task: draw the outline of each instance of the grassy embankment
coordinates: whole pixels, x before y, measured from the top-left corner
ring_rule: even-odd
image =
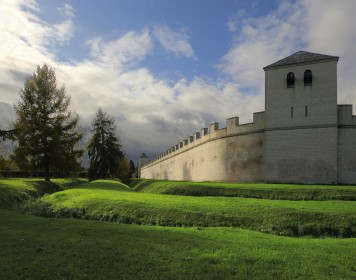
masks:
[[[300,201],[278,200],[232,197],[201,197],[183,196],[136,192],[126,186],[113,181],[95,181],[69,190],[56,193],[42,198],[29,205],[28,212],[41,216],[52,217],[70,217],[95,220],[116,221],[123,223],[131,223],[147,225],[213,227],[230,226],[256,230],[261,232],[292,236],[302,236],[309,235],[317,237],[321,236],[356,237],[356,215],[355,202],[334,200],[324,201]]]
[[[9,207],[19,204],[32,198],[37,198],[45,194],[52,193],[71,188],[87,181],[86,179],[52,179],[51,183],[45,181],[41,179],[17,179],[11,178],[9,179],[0,179],[0,208]]]
[[[339,200],[356,201],[356,186],[315,185],[276,184],[240,183],[236,184],[232,183],[206,182],[190,182],[170,181],[154,180],[140,179],[130,181],[130,187],[137,191],[141,192],[192,196],[213,196],[236,197],[285,200]]]
[[[160,227],[153,227],[71,219],[52,219],[27,216],[11,210],[11,204],[0,204],[0,252],[0,279],[33,279],[48,278],[61,279],[65,278],[86,279],[242,279],[353,279],[356,273],[355,258],[356,242],[355,238],[342,239],[334,238],[324,238],[320,239],[284,237],[235,228],[217,227],[204,228]],[[213,205],[210,213],[222,215],[232,210],[238,214],[229,202],[234,201],[247,213],[260,200],[252,199],[249,204],[248,199],[216,197],[218,207],[227,207],[218,213],[213,197],[185,197],[156,194],[135,193],[118,182],[99,182],[83,184],[73,189],[47,196],[40,200],[50,204],[58,209],[58,215],[81,207],[90,214],[102,212],[101,218],[108,217],[118,209],[114,205],[126,206],[132,210],[134,216],[140,213],[139,209],[153,210],[180,214],[183,207],[189,213],[195,214],[209,211],[207,203]],[[335,215],[354,216],[356,211],[351,208],[354,202],[343,201],[352,205],[343,207],[340,201],[315,201],[314,207],[309,204],[300,204],[314,201],[305,201],[289,202],[293,207],[288,207],[288,201],[269,201],[276,204],[259,204],[260,212],[269,211],[281,207],[281,211],[292,211]],[[5,185],[0,179],[0,189]],[[169,201],[164,205],[164,197]]]

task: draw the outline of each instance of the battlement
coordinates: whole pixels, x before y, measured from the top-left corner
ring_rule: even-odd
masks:
[[[353,111],[353,106],[351,105],[338,105],[338,124],[341,125],[356,125],[356,115],[352,115]]]
[[[148,166],[157,162],[170,158],[188,150],[192,149],[205,143],[223,138],[236,136],[250,134],[254,133],[263,132],[265,128],[265,111],[261,112],[257,112],[253,114],[253,122],[244,124],[239,124],[239,117],[233,117],[226,120],[226,127],[219,129],[219,123],[215,122],[210,124],[209,128],[206,127],[197,132],[173,146],[157,156],[151,161],[145,165]]]

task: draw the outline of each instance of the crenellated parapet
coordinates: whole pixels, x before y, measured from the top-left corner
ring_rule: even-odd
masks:
[[[157,156],[151,161],[146,164],[147,166],[155,163],[158,161],[162,161],[194,148],[203,144],[209,142],[228,137],[232,137],[241,135],[245,135],[255,133],[263,132],[265,128],[265,111],[259,112],[253,114],[253,120],[251,123],[241,124],[239,122],[239,117],[233,117],[226,120],[226,127],[219,129],[219,123],[215,122],[211,123],[208,128],[206,127],[201,129],[200,132],[197,132],[183,140],[178,143]]]

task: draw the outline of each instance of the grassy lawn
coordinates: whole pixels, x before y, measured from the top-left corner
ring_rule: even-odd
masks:
[[[355,230],[356,201],[296,201],[227,197],[197,197],[138,192],[116,181],[96,181],[89,184],[83,180],[58,180],[49,186],[42,180],[0,180],[0,279],[356,279],[355,253],[356,249],[356,238],[336,238],[286,237],[238,228],[242,227],[263,230],[257,223],[261,223],[268,229],[274,227],[273,233],[288,234],[287,226],[298,225],[298,230],[307,230],[307,226],[318,228],[321,234],[323,227],[332,228],[340,233],[348,228],[352,234]],[[37,196],[47,191],[51,193],[57,189],[65,190],[42,197],[27,204],[27,211],[38,211],[49,216],[76,217],[81,219],[48,218],[24,215],[12,207],[30,196]],[[119,221],[125,223],[113,223],[86,219]],[[230,226],[237,222],[237,227],[220,227],[224,223]],[[161,222],[175,226],[156,226]],[[20,199],[12,199],[20,193]]]
[[[331,238],[317,239],[282,237],[233,228],[206,228],[202,230],[195,228],[149,227],[106,222],[69,219],[52,219],[28,216],[2,209],[0,213],[0,279],[354,279],[356,271],[355,259],[356,239],[335,239]]]

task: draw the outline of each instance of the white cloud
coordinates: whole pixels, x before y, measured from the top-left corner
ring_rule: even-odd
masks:
[[[352,103],[356,108],[356,87],[354,81],[356,73],[356,32],[356,23],[353,19],[356,8],[356,1],[350,0],[335,1],[331,0],[312,0],[288,1],[284,0],[279,3],[278,9],[260,18],[253,18],[233,17],[228,24],[229,30],[234,32],[234,44],[218,66],[220,70],[238,84],[241,91],[246,86],[263,98],[264,92],[264,77],[262,68],[284,57],[302,49],[308,51],[340,56],[340,60],[338,64],[338,86],[339,90],[338,99],[340,103]]]
[[[233,14],[228,21],[227,24],[228,29],[232,32],[234,32],[238,31],[239,25],[239,23],[244,16],[246,15],[246,11],[242,9],[239,9],[237,13]]]
[[[133,65],[138,62],[142,60],[149,54],[153,47],[152,40],[147,29],[146,29],[141,32],[130,31],[125,34],[121,37],[115,40],[110,41],[106,41],[101,38],[95,38],[88,41],[87,43],[90,47],[91,55],[94,59],[106,66],[110,66],[114,68],[119,71],[126,67]]]
[[[2,54],[11,57],[21,57],[29,49],[33,50],[35,48],[47,55],[50,55],[43,46],[46,40],[46,37],[49,30],[47,26],[42,24],[36,16],[32,12],[35,6],[33,2],[10,1],[4,2],[0,6],[0,15],[1,13],[0,27],[1,37],[0,50]],[[20,7],[26,7],[28,10],[22,9],[20,10]]]
[[[288,2],[281,2],[279,9],[265,16],[258,18],[241,18],[242,13],[237,24],[241,27],[239,29],[235,28],[240,32],[234,34],[234,44],[227,54],[223,57],[220,65],[218,66],[221,71],[229,76],[242,87],[248,87],[260,95],[264,94],[264,81],[262,68],[292,53],[298,45],[304,45],[304,40],[300,36],[300,31],[304,29],[302,17],[298,10],[302,9],[297,2],[294,6]]]
[[[0,8],[0,30],[1,36],[0,51],[4,60],[4,64],[10,67],[14,66],[13,60],[22,61],[21,66],[15,70],[21,69],[28,72],[30,64],[49,62],[55,59],[55,54],[49,49],[54,49],[57,44],[61,45],[69,41],[73,36],[74,29],[72,19],[74,11],[70,5],[66,4],[60,9],[64,12],[65,17],[63,21],[55,24],[50,24],[42,20],[35,14],[41,11],[35,1],[25,0],[16,0],[12,1],[2,1]]]
[[[354,19],[356,8],[356,1],[350,0],[341,0],[337,1],[329,0],[321,1],[301,0],[306,12],[304,21],[308,27],[305,32],[307,39],[307,46],[311,49],[323,53],[339,56],[338,69],[338,103],[354,104],[354,115],[356,112],[356,86],[355,82],[356,70],[356,22]]]
[[[63,6],[58,9],[60,13],[64,14],[64,20],[60,23],[54,25],[53,27],[54,31],[54,35],[53,39],[57,41],[58,41],[59,44],[63,44],[68,43],[68,42],[74,35],[74,26],[73,19],[75,15],[75,13],[73,7],[68,4],[65,3]]]
[[[75,16],[75,12],[73,7],[70,5],[66,3],[61,7],[57,9],[59,10],[59,11],[64,13],[68,18],[73,18]]]
[[[23,85],[26,75],[32,74],[38,64],[49,63],[56,71],[58,84],[65,83],[68,95],[72,97],[71,107],[81,116],[83,123],[89,124],[98,107],[116,118],[126,153],[133,159],[143,152],[151,154],[161,152],[214,121],[219,121],[221,127],[225,126],[225,119],[236,115],[240,116],[243,122],[251,120],[253,112],[264,110],[264,78],[263,67],[302,48],[307,50],[340,56],[339,69],[340,101],[356,104],[356,98],[354,78],[356,74],[355,24],[353,20],[354,1],[338,1],[304,0],[296,2],[281,1],[278,10],[259,18],[243,18],[243,13],[232,18],[230,29],[233,33],[233,46],[220,62],[221,77],[211,81],[198,77],[187,78],[174,82],[168,82],[155,76],[149,69],[143,68],[140,64],[153,50],[153,36],[157,39],[168,52],[178,56],[196,58],[186,30],[174,31],[166,26],[156,26],[151,30],[147,28],[128,31],[120,37],[110,40],[99,37],[91,39],[87,42],[91,56],[79,62],[67,63],[59,60],[48,45],[68,43],[75,33],[72,24],[65,25],[58,31],[58,24],[51,25],[43,21],[36,15],[39,9],[35,1],[0,1],[0,62],[0,101],[9,104],[17,103],[19,96],[18,91]],[[61,8],[65,16],[63,22],[69,21],[73,23],[75,14],[71,6],[65,5]],[[62,36],[53,43],[53,32],[61,32]]]
[[[195,58],[194,51],[189,41],[189,35],[185,29],[180,29],[176,31],[173,30],[166,25],[156,25],[154,28],[153,33],[155,37],[167,52],[172,53],[177,56],[181,56],[189,58]]]

